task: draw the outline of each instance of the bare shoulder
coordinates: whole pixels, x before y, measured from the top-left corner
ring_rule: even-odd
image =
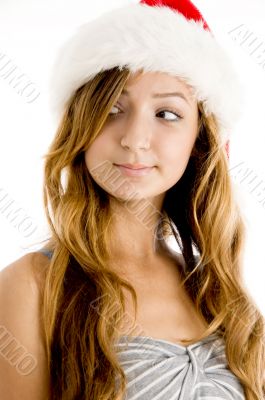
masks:
[[[45,255],[39,252],[30,252],[17,259],[8,265],[0,271],[0,276],[10,276],[14,274],[18,274],[25,277],[26,276],[33,279],[40,278],[41,271],[45,269],[48,265],[50,261]]]
[[[0,375],[2,378],[0,384],[0,397],[4,399],[14,400],[18,398],[18,393],[21,400],[32,398],[39,400],[44,400],[48,398],[48,373],[41,314],[41,306],[43,282],[44,275],[49,261],[45,256],[39,253],[28,253],[13,262],[0,271],[0,334],[1,340],[0,353]]]

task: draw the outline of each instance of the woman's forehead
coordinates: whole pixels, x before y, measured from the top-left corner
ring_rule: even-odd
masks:
[[[135,72],[131,72],[126,82],[125,87],[125,91],[126,89],[130,90],[134,86],[139,86],[144,85],[154,93],[161,93],[169,91],[182,91],[185,95],[191,99],[195,98],[194,97],[194,92],[193,87],[186,82],[183,78],[166,73],[162,72],[148,72],[139,71]]]

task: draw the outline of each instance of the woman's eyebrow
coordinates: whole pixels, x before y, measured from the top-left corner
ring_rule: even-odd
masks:
[[[152,93],[151,96],[152,98],[156,98],[173,97],[179,97],[181,98],[188,103],[189,106],[190,104],[188,100],[185,95],[181,92],[173,92],[171,93]],[[130,92],[128,90],[124,89],[123,89],[121,93],[122,95],[126,95],[126,96],[130,95]]]

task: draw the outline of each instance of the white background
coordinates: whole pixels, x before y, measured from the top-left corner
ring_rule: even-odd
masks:
[[[88,0],[33,0],[0,0],[0,55],[5,54],[34,84],[36,89],[40,94],[34,102],[28,103],[0,74],[0,105],[1,109],[0,130],[0,200],[5,195],[13,204],[13,208],[20,208],[35,229],[33,234],[26,237],[25,227],[20,229],[10,222],[2,208],[4,201],[0,204],[0,239],[1,247],[0,270],[25,253],[40,248],[39,241],[45,239],[46,225],[42,202],[43,156],[54,135],[56,127],[53,122],[48,103],[48,87],[49,73],[57,48],[67,36],[70,36],[75,27],[109,9],[136,2],[131,0],[100,0],[96,2]],[[258,64],[263,58],[265,66],[265,0],[244,1],[240,0],[194,0],[194,4],[200,9],[217,39],[229,52],[246,91],[245,105],[241,119],[232,133],[230,147],[230,169],[235,188],[247,225],[247,244],[244,255],[244,266],[245,284],[265,316],[265,264],[264,257],[265,237],[264,233],[265,219],[265,196],[265,109],[264,105],[265,79],[265,68]],[[251,40],[244,44],[231,32],[241,25],[256,40],[251,46]],[[251,54],[259,44],[259,50]]]

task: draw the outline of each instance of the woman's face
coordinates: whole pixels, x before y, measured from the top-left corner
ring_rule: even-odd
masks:
[[[153,198],[158,196],[162,199],[167,191],[179,181],[186,168],[197,136],[198,126],[198,111],[196,99],[192,98],[191,88],[185,83],[177,78],[164,73],[156,72],[148,72],[143,75],[133,74],[127,82],[124,91],[112,108],[107,121],[100,133],[85,153],[85,161],[88,169],[96,182],[110,194],[120,198],[125,195],[130,196],[133,189],[134,198]],[[135,171],[118,167],[121,164],[142,164],[153,168]],[[119,176],[115,183],[112,178],[110,185],[105,178],[110,173]],[[101,168],[102,164],[106,166],[108,170],[106,176],[106,170]],[[104,180],[101,173],[94,173],[104,170]],[[164,95],[175,92],[180,95]]]

